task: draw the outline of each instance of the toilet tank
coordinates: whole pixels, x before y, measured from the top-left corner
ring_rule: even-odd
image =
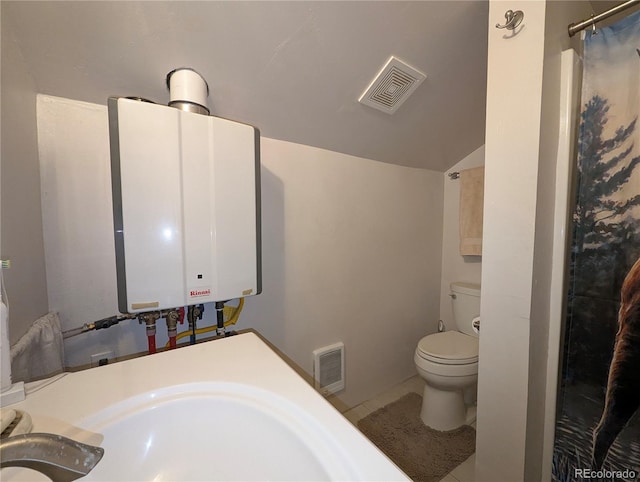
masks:
[[[480,315],[480,299],[481,287],[479,284],[463,282],[454,282],[450,284],[454,320],[458,331],[473,336],[479,336],[472,328],[472,320]]]

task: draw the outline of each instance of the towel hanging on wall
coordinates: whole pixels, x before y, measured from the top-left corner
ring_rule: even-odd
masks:
[[[459,219],[460,241],[460,254],[464,256],[469,255],[473,255],[478,256],[482,254],[483,201],[484,195],[484,167],[478,167],[461,171],[460,176],[460,212]]]

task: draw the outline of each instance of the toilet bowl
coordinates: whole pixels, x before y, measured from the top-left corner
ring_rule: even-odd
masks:
[[[423,337],[417,345],[414,356],[414,361],[418,372],[425,382],[421,412],[420,416],[425,425],[438,431],[450,431],[475,421],[476,411],[475,407],[478,373],[478,331],[473,328],[478,326],[480,286],[469,283],[451,283],[455,322],[458,329],[433,334]]]
[[[465,424],[469,424],[475,422],[475,388],[477,384],[478,373],[477,338],[454,331],[450,331],[427,336],[420,340],[415,352],[414,360],[418,372],[425,382],[421,412],[421,419],[428,427],[442,431],[453,430]]]

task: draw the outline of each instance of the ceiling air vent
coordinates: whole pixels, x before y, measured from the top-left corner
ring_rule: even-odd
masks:
[[[357,101],[392,115],[397,110],[426,77],[425,74],[410,66],[397,58],[392,56]]]

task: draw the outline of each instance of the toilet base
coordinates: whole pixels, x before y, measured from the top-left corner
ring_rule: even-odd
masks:
[[[467,425],[471,425],[476,421],[477,415],[477,407],[475,404],[471,406],[467,405],[466,412],[466,420],[465,424]]]
[[[446,390],[436,389],[425,383],[423,394],[423,401],[420,415],[423,422],[426,426],[439,431],[448,431],[456,429],[463,425],[473,423],[476,417],[476,413],[475,406],[467,406],[465,403],[465,398],[462,390]]]

